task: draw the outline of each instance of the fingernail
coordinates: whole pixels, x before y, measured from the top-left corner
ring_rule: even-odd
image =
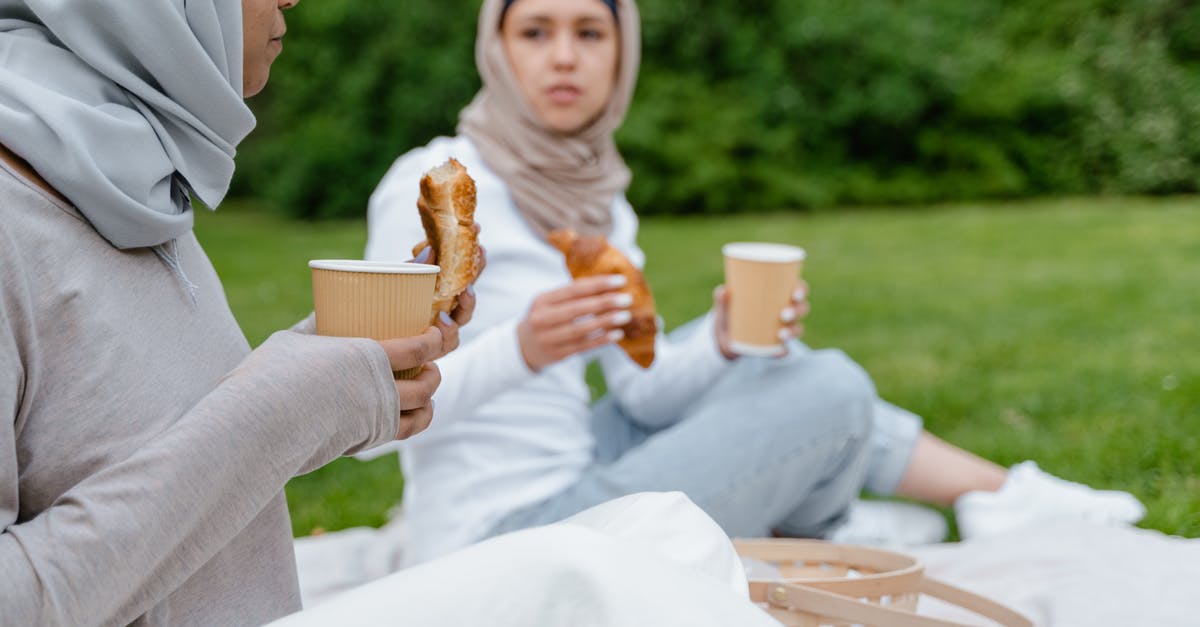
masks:
[[[621,329],[616,329],[607,333],[607,338],[609,342],[615,342],[619,341],[624,338],[625,334]]]
[[[430,257],[432,253],[432,248],[428,246],[423,249],[418,254],[414,259],[415,262],[422,263],[426,262]]]
[[[475,295],[475,290],[474,283],[472,283],[468,285],[466,289],[467,293],[473,296]]]
[[[627,279],[625,275],[619,274],[608,275],[608,282],[611,287],[621,287],[627,284]]]
[[[622,293],[615,296],[613,299],[614,306],[619,307],[629,307],[633,301],[633,295],[626,293]]]
[[[789,329],[783,328],[778,331],[777,336],[781,341],[785,341],[791,338],[791,333]]]
[[[622,325],[626,324],[632,320],[632,312],[625,310],[624,311],[620,311],[613,315],[612,319],[612,323],[616,325]]]
[[[448,313],[442,310],[439,314],[439,318],[444,324],[448,326],[453,324],[452,320]]]
[[[793,300],[797,302],[803,301],[806,297],[806,290],[802,287],[796,289],[793,294]]]
[[[787,323],[794,321],[796,318],[796,311],[792,308],[789,307],[784,309],[781,313],[780,318],[782,322]]]

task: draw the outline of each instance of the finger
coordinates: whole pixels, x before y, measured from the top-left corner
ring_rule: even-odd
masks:
[[[713,289],[713,298],[715,314],[718,318],[723,319],[727,313],[729,302],[729,290],[723,285],[719,285]]]
[[[563,287],[543,294],[548,303],[552,304],[611,291],[623,287],[628,283],[625,275],[615,274],[610,275],[600,275],[578,279]]]
[[[432,256],[433,251],[431,246],[426,245],[418,252],[412,260],[415,263],[428,263],[428,262]]]
[[[395,381],[399,399],[400,411],[406,411],[419,409],[430,405],[434,394],[441,382],[440,370],[434,363],[426,363],[416,377],[412,379],[399,379]]]
[[[624,338],[624,332],[620,329],[614,329],[609,331],[590,334],[574,342],[562,344],[559,348],[561,352],[560,359],[569,356],[585,352],[610,344],[614,344]]]
[[[486,268],[487,264],[487,259],[486,248],[481,245],[477,248],[476,255],[476,260],[481,273]]]
[[[432,361],[442,355],[442,330],[433,325],[420,335],[408,338],[399,338],[384,340],[378,340],[386,352],[393,371],[401,371],[417,367],[424,363]]]
[[[530,320],[533,324],[541,329],[551,329],[568,325],[578,324],[582,319],[591,316],[600,316],[614,310],[626,310],[632,305],[633,299],[632,295],[622,292],[576,298],[569,301],[564,301],[539,309]]]
[[[798,324],[781,327],[778,332],[778,337],[781,341],[785,342],[790,339],[800,337],[803,332],[803,325],[799,323]]]
[[[472,318],[477,302],[473,285],[469,285],[466,290],[457,297],[456,305],[452,313],[452,317],[456,324],[460,326],[466,325]]]
[[[542,332],[539,338],[544,344],[552,346],[577,344],[593,337],[613,331],[620,331],[619,327],[629,323],[632,319],[632,313],[627,310],[617,311],[583,319],[575,319],[571,323],[557,326]]]
[[[432,406],[401,412],[396,439],[403,440],[413,436],[425,430],[431,424],[434,414],[434,410]]]
[[[808,291],[808,286],[806,282],[802,280],[800,280],[793,292],[792,297],[792,301],[797,304],[807,301]]]
[[[457,348],[459,344],[459,326],[451,317],[447,312],[439,312],[435,322],[436,326],[442,331],[442,355],[447,354]]]

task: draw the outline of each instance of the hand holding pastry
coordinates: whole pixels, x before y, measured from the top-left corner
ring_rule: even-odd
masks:
[[[621,289],[630,299],[629,309],[630,317],[622,326],[623,337],[617,341],[620,346],[633,361],[643,368],[649,368],[655,357],[655,344],[657,333],[657,320],[653,298],[642,272],[602,236],[582,236],[569,229],[560,229],[550,233],[548,237],[550,243],[563,252],[568,270],[575,279],[603,275],[623,275],[627,281]]]
[[[462,305],[459,298],[478,277],[485,265],[484,254],[478,242],[479,227],[474,221],[476,198],[475,183],[457,160],[451,159],[444,164],[427,172],[420,181],[420,194],[417,204],[427,240],[414,246],[414,254],[419,254],[423,248],[430,247],[430,256],[425,262],[440,266],[434,297],[434,317],[440,312],[450,313]]]
[[[534,299],[526,316],[517,326],[518,341],[524,358],[530,369],[536,372],[564,358],[621,340],[626,336],[621,326],[629,323],[632,318],[629,308],[633,301],[631,296],[619,291],[627,283],[624,275],[601,275],[576,280],[564,287],[546,292]]]
[[[462,292],[455,296],[449,315],[451,321],[461,327],[469,323],[472,318],[477,302],[474,289],[473,279]],[[433,249],[426,239],[413,247],[414,257],[413,262],[420,263],[432,263]],[[486,250],[482,245],[478,245],[478,271],[480,274],[487,264]],[[480,230],[479,223],[473,223],[472,228],[477,237]],[[445,312],[439,312],[440,316]]]

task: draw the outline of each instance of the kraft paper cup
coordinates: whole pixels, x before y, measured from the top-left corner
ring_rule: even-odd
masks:
[[[425,264],[347,260],[315,260],[311,262],[316,334],[341,337],[360,337],[380,340],[409,337],[421,334],[429,325],[438,266]],[[419,367],[394,373],[400,379],[412,379],[421,371]]]
[[[802,248],[781,244],[754,242],[727,243],[722,249],[725,262],[725,282],[730,295],[729,312],[729,329],[732,349],[741,355],[760,356],[778,356],[786,351],[778,332],[783,326],[780,316],[783,310],[790,305],[806,253]]]

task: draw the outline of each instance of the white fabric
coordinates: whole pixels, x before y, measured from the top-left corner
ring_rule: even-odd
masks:
[[[526,366],[517,343],[516,327],[535,296],[571,281],[561,254],[530,230],[501,180],[485,166],[467,138],[440,138],[397,159],[370,200],[367,259],[403,261],[411,256],[411,246],[425,237],[415,207],[419,179],[425,171],[454,156],[477,182],[477,219],[489,263],[475,287],[479,301],[471,324],[463,327],[460,348],[438,362],[444,378],[435,398],[437,416],[429,429],[399,445],[406,480],[404,502],[412,542],[404,560],[410,564],[433,558],[478,540],[506,513],[544,499],[570,485],[592,460],[593,438],[589,423],[590,393],[584,378],[587,362],[599,358],[609,388],[644,421],[679,415],[728,365],[718,352],[710,325],[680,344],[669,345],[660,337],[656,364],[648,371],[641,370],[616,347],[606,347],[593,354],[571,357],[534,375]],[[640,267],[645,256],[636,244],[637,218],[623,196],[614,202],[611,242]]]
[[[274,623],[278,627],[398,625],[519,627],[558,626],[753,626],[778,624],[748,601],[745,577],[732,547],[718,526],[681,493],[642,493],[615,500],[557,524],[499,536],[437,560],[385,577]],[[319,564],[305,557],[316,543],[337,544],[336,533],[296,545],[302,585],[307,590],[315,568],[339,568],[336,563]],[[336,551],[325,554],[336,561]]]
[[[405,535],[403,520],[401,516],[390,521],[381,528],[359,527],[294,539],[295,557],[300,580],[301,603],[304,608],[310,608],[329,599],[342,592],[381,578],[401,569]]]
[[[934,545],[904,550],[922,560],[930,575],[1005,604],[1027,615],[1038,627],[1091,627],[1103,625],[1152,625],[1158,627],[1195,625],[1200,614],[1200,596],[1195,593],[1200,576],[1200,539],[1182,539],[1143,529],[1059,522],[1026,528],[988,539]],[[365,562],[344,551],[348,535],[361,542],[373,533],[385,556],[402,549],[395,535],[371,530],[339,532],[296,542],[300,581],[306,604],[305,621],[285,624],[307,625],[336,616],[329,624],[370,624],[358,609],[392,603],[424,603],[421,625],[452,624],[451,617],[469,626],[480,606],[455,608],[452,616],[434,614],[434,605],[447,601],[445,590],[460,584],[447,584],[438,577],[450,577],[456,569],[477,568],[492,561],[513,564],[535,552],[554,550],[554,542],[537,540],[545,527],[484,542],[485,550],[471,549],[383,580],[392,582],[336,598],[332,608],[313,614],[310,604],[328,599],[330,591],[313,590],[329,571],[345,571]],[[665,556],[703,579],[723,581],[725,586],[740,587],[745,579],[731,571],[723,536],[714,537],[706,517],[690,515],[682,497],[666,495],[634,495],[597,507],[566,521],[618,537],[621,554],[634,556],[614,567],[647,588],[657,589],[660,583],[647,578],[662,576],[661,563],[646,571],[644,555]],[[498,595],[512,594],[532,608],[545,599],[545,581],[534,587],[529,576],[496,577],[487,584],[499,587]],[[918,609],[919,613],[975,625],[995,625],[968,612],[924,596]],[[674,594],[704,597],[707,586],[694,586],[696,577],[689,576],[673,581]],[[359,580],[343,582],[349,588],[377,575],[360,569]],[[614,545],[601,542],[592,548],[615,551]],[[511,543],[495,541],[516,536],[526,538]]]
[[[949,583],[989,597],[1023,613],[1040,627],[1146,626],[1162,627],[1200,625],[1200,539],[1183,539],[1148,530],[1059,521],[1025,528],[991,538],[916,548],[907,551],[925,561],[928,573]],[[995,625],[924,596],[918,612],[973,624]]]
[[[156,247],[191,231],[190,191],[209,206],[216,207],[227,192],[233,172],[235,148],[256,123],[242,99],[242,6],[235,0],[131,2],[127,0],[0,0],[0,142],[30,163],[45,180],[77,206],[101,235],[118,248]]]

